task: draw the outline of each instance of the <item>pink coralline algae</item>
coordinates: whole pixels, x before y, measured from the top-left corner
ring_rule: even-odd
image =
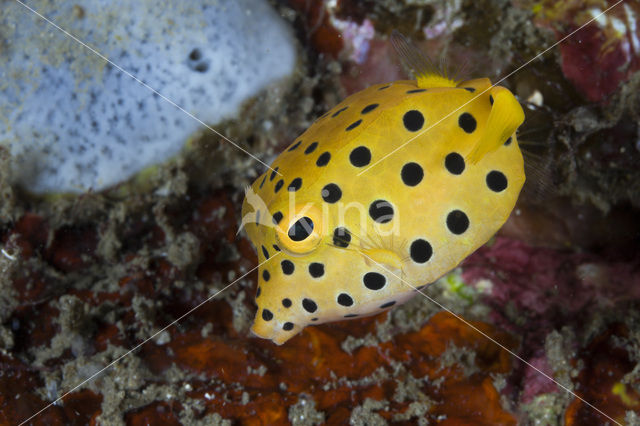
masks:
[[[545,334],[549,330],[570,320],[590,308],[640,299],[640,277],[636,272],[640,265],[640,259],[625,259],[619,257],[611,260],[592,254],[531,247],[520,241],[497,237],[494,245],[482,247],[465,262],[463,277],[466,282],[474,282],[481,278],[488,279],[492,282],[490,295],[485,302],[494,307],[494,320],[505,328],[520,332],[532,326],[527,332]],[[522,326],[516,326],[505,310],[508,305],[527,321]]]
[[[603,101],[617,89],[619,85],[640,69],[638,54],[640,47],[640,33],[637,24],[640,7],[637,2],[623,2],[619,4],[612,0],[603,0],[594,2],[554,2],[544,1],[533,9],[538,12],[541,25],[550,26],[555,30],[558,40],[563,40],[558,46],[562,59],[562,69],[564,74],[586,98],[592,101]],[[591,21],[585,28],[579,28]],[[604,13],[610,6],[615,6]]]
[[[577,354],[573,368],[588,363],[602,351],[614,351],[611,342],[608,348],[590,346],[582,347],[578,340],[581,335],[588,343],[594,337],[590,334],[601,329],[595,325],[614,312],[632,312],[633,303],[640,301],[640,259],[630,251],[611,249],[600,253],[592,252],[588,253],[531,246],[521,241],[498,237],[493,245],[483,247],[467,259],[463,265],[463,278],[466,282],[475,283],[488,279],[492,284],[482,286],[489,289],[482,301],[491,307],[490,319],[501,329],[507,330],[521,337],[520,355],[535,368],[523,365],[519,373],[511,376],[510,384],[519,390],[519,399],[523,404],[531,403],[537,396],[550,393],[565,392],[536,370],[557,378],[557,367],[549,354],[550,336],[567,326],[578,338],[564,340],[558,349],[567,363]],[[606,379],[608,388],[603,388],[591,395],[593,399],[601,398],[612,399],[610,381]],[[633,365],[627,361],[627,367],[619,369],[618,380],[633,369]],[[613,413],[619,413],[621,408],[614,404]],[[597,370],[590,374],[595,377],[601,375]]]

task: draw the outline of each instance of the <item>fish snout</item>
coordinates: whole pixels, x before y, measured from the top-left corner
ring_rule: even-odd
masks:
[[[264,312],[271,312],[264,309],[259,309],[255,316],[253,324],[250,330],[256,336],[262,338],[272,340],[276,345],[281,345],[301,331],[302,327],[293,325],[291,322],[281,322],[272,316],[268,321],[264,319]],[[269,314],[265,316],[269,319]]]

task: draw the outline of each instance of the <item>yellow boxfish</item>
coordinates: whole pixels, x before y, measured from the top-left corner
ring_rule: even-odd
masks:
[[[405,302],[419,289],[441,277],[488,240],[505,222],[514,206],[525,180],[523,157],[514,133],[524,120],[524,112],[513,94],[505,88],[494,85],[486,78],[457,82],[443,74],[399,33],[393,33],[392,41],[405,65],[412,70],[415,80],[378,84],[350,96],[320,118],[276,158],[269,170],[258,178],[248,190],[243,207],[243,217],[248,235],[258,252],[260,266],[256,299],[258,308],[252,329],[254,334],[281,344],[300,332],[304,326],[375,314]]]

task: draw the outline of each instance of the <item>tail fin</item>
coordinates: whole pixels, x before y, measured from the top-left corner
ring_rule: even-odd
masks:
[[[471,153],[467,156],[467,160],[472,163],[476,163],[486,154],[495,150],[504,144],[507,139],[514,134],[516,130],[523,122],[525,117],[523,109],[515,97],[508,89],[498,86],[494,86],[489,92],[493,101],[492,107],[483,133],[477,142]]]

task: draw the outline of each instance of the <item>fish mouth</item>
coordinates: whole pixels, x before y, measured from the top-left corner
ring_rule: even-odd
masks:
[[[253,335],[265,339],[270,340],[276,344],[281,345],[300,332],[302,328],[298,326],[292,330],[286,331],[282,329],[282,325],[278,321],[274,319],[268,322],[256,315],[256,316],[250,330]]]

